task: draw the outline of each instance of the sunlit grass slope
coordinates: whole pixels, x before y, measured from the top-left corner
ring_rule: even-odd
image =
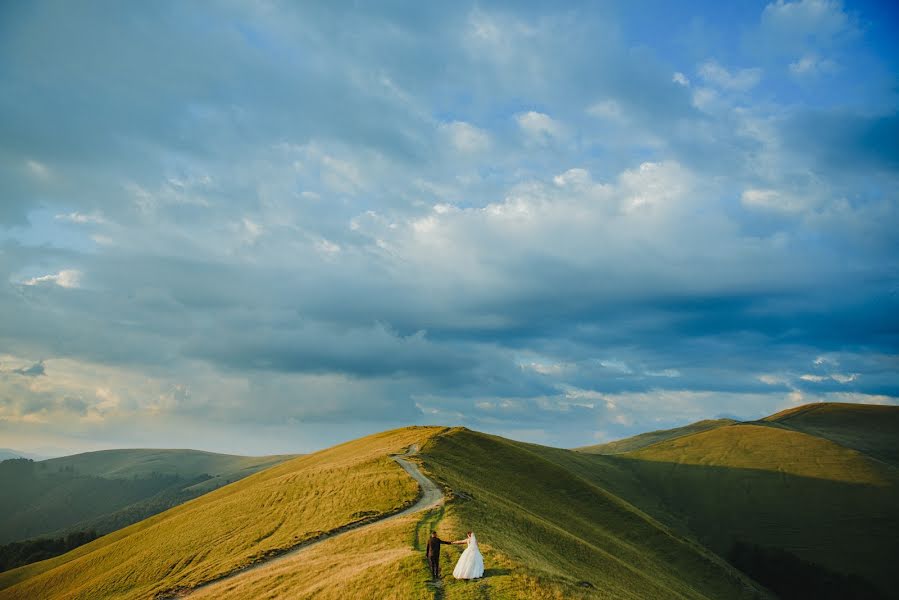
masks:
[[[462,429],[431,439],[422,452],[425,465],[436,478],[445,482],[454,491],[453,500],[447,507],[448,518],[439,530],[448,537],[461,536],[466,529],[474,529],[482,543],[490,577],[476,583],[448,581],[445,598],[613,598],[617,599],[750,598],[761,596],[739,574],[715,556],[678,535],[597,484],[577,470],[597,469],[597,464],[589,465],[590,457],[567,451],[523,444]],[[624,474],[611,474],[608,481],[618,480]]]
[[[21,461],[0,464],[0,544],[40,536],[63,535],[70,531],[95,530],[103,534],[131,524],[292,457],[287,456],[246,457],[187,450],[151,450],[136,449],[93,452],[32,463]]]
[[[839,572],[858,574],[887,591],[896,589],[896,571],[891,564],[899,553],[899,492],[896,468],[826,439],[783,428],[742,423],[664,442],[615,458],[630,466],[645,486],[642,496],[651,495],[660,499],[670,512],[680,516],[706,545],[725,556],[737,540],[766,547],[786,549],[804,559]]]
[[[440,428],[410,428],[371,436],[290,461],[251,476],[151,518],[104,537],[60,557],[0,574],[0,599],[109,598],[147,598],[175,588],[189,588],[350,523],[393,512],[417,499],[418,485],[387,456],[412,444],[422,444]]]
[[[421,548],[413,537],[422,515],[411,515],[394,520],[375,524],[326,541],[299,554],[249,572],[241,577],[223,581],[190,595],[191,600],[257,600],[261,598],[315,598],[319,600],[375,599],[382,600],[431,600],[434,596]],[[448,573],[451,568],[447,562],[443,571]]]
[[[711,420],[704,420],[681,427],[664,430],[660,430],[639,434],[635,436],[602,444],[582,447],[574,449],[580,452],[596,454],[618,454],[640,449],[656,443],[736,423],[737,421],[730,419],[715,419]]]
[[[763,422],[825,438],[873,457],[890,463],[894,466],[899,466],[899,406],[864,405],[841,403],[822,403],[807,405],[781,412],[766,418]]]

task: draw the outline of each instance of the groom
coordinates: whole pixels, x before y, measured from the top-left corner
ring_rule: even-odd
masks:
[[[440,550],[440,545],[445,544],[450,545],[454,542],[449,542],[439,539],[436,531],[432,531],[427,543],[426,554],[433,578],[438,579],[440,578],[439,566]]]

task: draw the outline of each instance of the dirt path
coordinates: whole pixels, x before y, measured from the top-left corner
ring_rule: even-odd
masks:
[[[418,453],[418,445],[411,445],[403,455],[390,455],[406,472],[418,482],[421,494],[419,499],[411,506],[403,510],[372,521],[344,526],[332,532],[298,546],[285,553],[276,556],[253,564],[190,589],[178,590],[162,596],[158,596],[156,600],[173,600],[190,596],[193,592],[210,588],[234,580],[262,567],[268,567],[293,557],[323,542],[356,530],[411,514],[428,510],[443,503],[445,498],[440,487],[421,472],[416,464],[406,458]]]

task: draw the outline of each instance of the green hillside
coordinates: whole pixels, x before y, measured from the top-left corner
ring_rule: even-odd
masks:
[[[516,442],[462,428],[414,427],[374,435],[282,463],[92,542],[62,556],[0,574],[0,600],[43,599],[163,598],[175,593],[199,600],[278,598],[431,600],[504,599],[712,599],[774,598],[724,559],[728,558],[770,585],[772,573],[800,591],[785,593],[784,598],[894,598],[899,582],[891,561],[899,554],[899,472],[884,460],[848,447],[864,429],[869,407],[823,407],[791,413],[792,418],[819,410],[828,415],[828,438],[788,428],[779,415],[757,423],[724,425],[655,443],[625,454],[592,454]],[[485,578],[473,582],[455,581],[449,574],[461,548],[445,548],[442,585],[431,584],[423,557],[424,539],[433,528],[445,539],[461,539],[469,528],[478,534],[486,566]],[[413,503],[420,492],[414,480],[389,456],[417,446],[421,470],[444,488],[447,502],[434,510],[379,520]],[[304,542],[325,540],[275,561],[267,561]],[[830,408],[841,410],[849,425],[842,431]],[[223,576],[258,562],[259,567],[220,581]],[[890,453],[890,444],[883,438],[875,450]],[[349,524],[370,524],[347,531]]]
[[[899,467],[899,407],[893,406],[866,405],[839,403],[821,403],[808,405],[784,411],[763,419],[762,423],[783,427],[828,439],[839,444],[856,450]]]
[[[0,544],[40,536],[52,536],[78,530],[95,530],[106,533],[130,524],[255,472],[286,460],[289,456],[243,457],[188,450],[143,450],[138,449],[93,452],[36,462],[25,460],[9,460],[0,464]]]
[[[643,492],[629,497],[640,506],[648,496],[678,518],[672,523],[683,523],[707,546],[725,557],[741,542],[789,552],[802,559],[840,573],[857,574],[886,592],[897,589],[899,581],[891,563],[899,553],[899,476],[896,469],[876,459],[823,438],[783,428],[749,424],[727,426],[664,442],[619,457],[643,483]]]
[[[455,498],[447,510],[447,520],[441,531],[453,538],[471,527],[490,548],[485,555],[500,564],[514,564],[507,575],[503,570],[477,584],[452,581],[446,586],[447,598],[527,598],[534,597],[644,599],[709,598],[759,598],[765,595],[716,556],[674,532],[597,483],[603,476],[613,482],[621,475],[605,473],[597,477],[586,477],[577,470],[597,470],[587,462],[592,457],[579,457],[573,452],[525,444],[458,428],[445,435],[433,438],[423,451],[426,466],[453,491]],[[580,468],[573,465],[582,460]]]
[[[663,430],[652,431],[623,439],[601,444],[575,448],[576,451],[594,454],[619,454],[636,450],[664,441],[720,427],[737,423],[737,421],[730,419],[715,419],[713,420],[704,420],[681,427]]]
[[[448,538],[459,539],[468,527],[480,534],[490,577],[473,584],[445,580],[444,598],[760,598],[767,597],[719,558],[660,524],[613,494],[542,454],[564,453],[585,464],[594,457],[522,444],[462,429],[408,428],[365,438],[279,465],[93,542],[63,556],[0,575],[0,598],[147,598],[171,589],[188,588],[349,523],[394,511],[416,499],[417,486],[387,455],[420,443],[423,468],[453,491],[448,504],[439,511],[351,532],[355,545],[342,536],[315,548],[310,556],[268,576],[265,569],[214,592],[215,598],[303,597],[342,598],[358,596],[359,590],[383,590],[370,598],[433,598],[420,552],[421,541],[432,525]],[[365,559],[342,561],[348,543]],[[447,549],[447,566],[459,552]],[[365,552],[369,546],[380,548],[376,553]]]

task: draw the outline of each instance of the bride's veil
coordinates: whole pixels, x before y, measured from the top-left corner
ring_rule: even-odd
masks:
[[[476,538],[474,533],[472,532],[470,541],[468,546],[472,546],[474,548],[478,548],[478,546]]]

